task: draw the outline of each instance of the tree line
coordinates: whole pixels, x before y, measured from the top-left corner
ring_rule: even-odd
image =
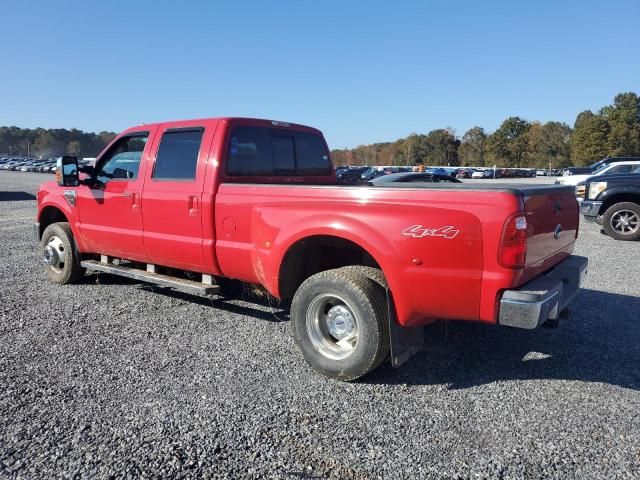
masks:
[[[413,133],[407,137],[396,141],[362,145],[352,149],[332,150],[335,165],[443,165],[555,168],[587,165],[607,156],[640,156],[640,97],[635,92],[619,93],[611,105],[605,106],[595,113],[587,110],[577,115],[573,128],[565,123],[552,121],[544,123],[513,117],[507,118],[492,134],[479,126],[473,126],[460,139],[452,128],[437,129],[424,134]],[[116,133],[105,131],[94,133],[73,129],[26,129],[13,127],[0,127],[0,156],[29,156],[39,158],[49,158],[64,155],[73,155],[79,157],[94,157],[115,137]]]
[[[72,155],[79,158],[88,157],[96,157],[115,136],[114,132],[103,131],[98,133],[85,132],[77,129],[46,129],[40,128],[28,129],[12,126],[10,127],[0,127],[0,156],[17,157],[50,158],[65,155]]]
[[[557,168],[588,165],[599,159],[611,156],[640,156],[640,97],[635,92],[619,93],[611,104],[594,113],[589,110],[579,113],[572,128],[564,122],[551,121],[544,123],[526,120],[519,117],[509,117],[491,134],[479,125],[469,129],[460,139],[452,128],[433,130],[425,134],[414,133],[397,141],[362,145],[352,149],[340,149],[331,151],[335,165],[413,165],[423,163],[427,165],[523,167],[538,168]]]

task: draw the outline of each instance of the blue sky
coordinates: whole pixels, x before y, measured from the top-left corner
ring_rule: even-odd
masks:
[[[234,1],[230,2],[110,1],[12,1],[3,1],[0,100],[0,125],[118,131],[142,122],[213,116],[253,116],[309,124],[323,130],[332,149],[382,141],[391,141],[413,132],[424,133],[436,128],[453,127],[459,136],[476,124],[493,131],[504,118],[515,114],[530,120],[560,120],[572,125],[578,112],[610,104],[615,93],[640,90],[640,1],[408,1]]]

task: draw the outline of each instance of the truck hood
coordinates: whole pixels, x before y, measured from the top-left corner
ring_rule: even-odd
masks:
[[[588,179],[591,176],[586,174],[579,175],[575,175],[559,177],[556,181],[557,184],[564,185],[568,185],[575,186],[579,183]]]

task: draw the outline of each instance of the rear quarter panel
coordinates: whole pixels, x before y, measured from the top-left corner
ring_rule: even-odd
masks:
[[[221,270],[225,276],[263,284],[274,295],[279,296],[278,284],[280,264],[289,248],[303,238],[316,235],[330,235],[352,241],[366,250],[379,264],[388,280],[395,302],[399,322],[404,325],[415,325],[435,318],[477,320],[482,318],[482,285],[484,272],[504,286],[504,270],[497,266],[497,244],[506,216],[518,207],[512,195],[496,192],[460,191],[441,189],[406,189],[354,187],[221,184],[216,195],[216,250]],[[448,226],[459,233],[448,236],[415,233]],[[493,320],[495,292],[488,302],[491,307],[488,322]],[[489,233],[489,243],[484,239],[483,230]]]

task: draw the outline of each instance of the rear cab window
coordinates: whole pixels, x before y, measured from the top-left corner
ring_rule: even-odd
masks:
[[[226,172],[227,176],[250,177],[279,177],[328,176],[332,175],[332,170],[329,153],[323,138],[319,135],[300,131],[251,126],[235,126],[231,131],[229,138],[229,145],[227,153]]]

